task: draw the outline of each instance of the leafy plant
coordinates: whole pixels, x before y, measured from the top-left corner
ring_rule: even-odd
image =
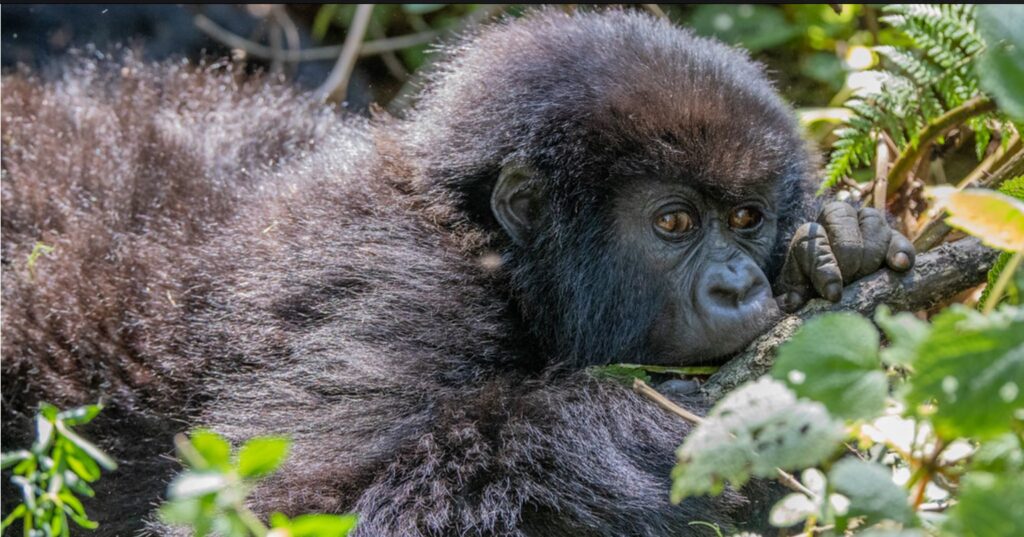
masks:
[[[100,478],[101,468],[112,471],[117,467],[117,463],[96,446],[73,431],[73,427],[88,423],[98,415],[102,408],[99,404],[61,411],[51,404],[43,403],[35,417],[36,437],[30,449],[4,452],[2,456],[2,469],[13,468],[12,482],[21,490],[21,503],[4,517],[0,530],[4,530],[20,519],[25,537],[66,537],[70,534],[69,519],[79,526],[88,529],[95,529],[99,524],[89,519],[79,496],[93,497],[94,493],[89,484]]]
[[[161,519],[170,524],[190,526],[196,537],[214,533],[226,537],[344,537],[355,527],[358,518],[353,514],[343,515],[309,514],[290,518],[280,513],[274,513],[270,518],[271,528],[267,528],[252,511],[245,506],[245,500],[256,481],[275,472],[286,459],[291,442],[284,437],[259,437],[248,440],[234,455],[228,441],[212,431],[197,430],[188,437],[180,434],[175,440],[178,455],[188,469],[177,477],[169,486],[168,501],[160,509]]]
[[[882,68],[871,72],[878,85],[853,95],[845,104],[854,113],[837,132],[821,190],[834,186],[858,168],[874,162],[878,140],[891,141],[897,151],[916,157],[922,146],[938,140],[950,127],[965,124],[974,134],[977,158],[982,159],[994,132],[1009,132],[1008,124],[982,90],[976,63],[986,50],[986,41],[976,25],[975,5],[931,4],[886,5],[882,21],[903,33],[911,42],[905,46],[878,46],[871,49],[883,59]],[[890,193],[899,187],[917,158],[904,158],[895,161],[888,177]]]

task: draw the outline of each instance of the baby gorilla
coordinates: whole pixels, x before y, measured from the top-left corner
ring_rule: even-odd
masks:
[[[614,382],[592,377],[585,367],[616,362],[685,364],[721,362],[770,325],[779,314],[769,281],[793,308],[816,294],[836,300],[844,284],[885,265],[909,269],[914,255],[908,243],[871,210],[830,203],[813,224],[815,175],[792,115],[757,67],[744,54],[642,14],[614,10],[570,15],[545,10],[489,27],[450,48],[409,118],[344,119],[275,85],[237,82],[221,65],[192,70],[183,67],[83,62],[54,83],[20,75],[3,80],[3,445],[22,443],[34,405],[43,398],[65,406],[106,398],[109,404],[90,432],[124,464],[98,483],[99,501],[90,506],[104,535],[127,534],[141,522],[172,475],[167,455],[173,433],[204,425],[239,441],[258,434],[289,434],[294,444],[288,464],[254,491],[250,505],[257,513],[359,512],[359,535],[697,535],[708,532],[693,521],[717,522],[725,533],[765,522],[765,483],[672,505],[667,497],[673,453],[691,427]],[[29,255],[39,241],[54,248],[47,256]]]

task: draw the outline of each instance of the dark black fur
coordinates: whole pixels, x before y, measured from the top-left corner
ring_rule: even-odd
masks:
[[[342,119],[279,86],[237,82],[224,68],[83,61],[60,81],[44,83],[23,74],[3,79],[3,445],[23,440],[35,402],[43,398],[64,406],[108,398],[107,418],[89,430],[128,465],[99,482],[104,501],[93,504],[108,536],[137,526],[170,477],[166,454],[172,433],[203,424],[238,440],[260,434],[287,433],[295,442],[288,466],[256,489],[252,505],[260,512],[358,511],[361,535],[700,535],[708,530],[687,523],[703,519],[733,529],[757,509],[740,493],[670,505],[667,492],[674,451],[690,427],[617,384],[581,372],[583,365],[631,360],[650,321],[657,287],[631,284],[651,278],[615,256],[607,205],[626,184],[616,178],[679,169],[681,179],[726,198],[770,180],[783,221],[769,274],[775,274],[790,230],[809,216],[809,164],[793,120],[756,65],[737,52],[646,16],[618,11],[571,15],[546,10],[484,31],[451,48],[408,121]],[[512,245],[488,211],[489,191],[501,167],[514,159],[526,160],[543,173],[552,212],[529,250]],[[26,257],[38,240],[56,248],[29,268]]]

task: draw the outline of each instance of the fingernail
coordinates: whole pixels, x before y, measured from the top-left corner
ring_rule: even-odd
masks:
[[[834,282],[827,285],[825,289],[825,298],[830,301],[835,302],[839,300],[841,296],[842,286],[839,284]]]
[[[896,268],[901,269],[908,269],[910,261],[909,257],[906,253],[902,252],[898,252],[894,257],[893,261]]]

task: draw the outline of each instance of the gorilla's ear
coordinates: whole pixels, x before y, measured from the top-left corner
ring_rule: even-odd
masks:
[[[538,219],[540,203],[537,194],[530,184],[536,172],[527,165],[514,163],[504,166],[499,175],[491,196],[491,206],[493,214],[503,228],[513,241],[520,245],[524,244]]]

